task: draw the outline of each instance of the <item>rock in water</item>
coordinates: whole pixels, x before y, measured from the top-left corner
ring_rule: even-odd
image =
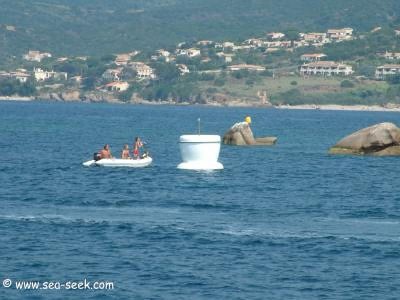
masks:
[[[272,145],[276,143],[277,138],[273,137],[255,138],[249,125],[247,122],[240,122],[233,125],[225,134],[223,138],[223,143],[231,145]]]
[[[400,155],[400,129],[392,123],[381,123],[360,130],[342,139],[334,146],[330,149],[330,153],[337,154],[368,154],[384,156],[385,155]]]

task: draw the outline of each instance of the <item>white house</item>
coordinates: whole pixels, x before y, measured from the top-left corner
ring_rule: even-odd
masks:
[[[120,81],[121,79],[123,68],[118,68],[114,69],[108,69],[102,74],[102,78],[108,81]]]
[[[38,51],[29,50],[27,54],[23,55],[23,59],[27,60],[28,61],[32,61],[41,62],[41,60],[45,58],[49,58],[53,56],[49,53],[45,52],[46,53],[40,53],[42,52]]]
[[[264,46],[265,41],[261,39],[253,38],[251,39],[249,39],[244,42],[244,43],[248,45],[252,45],[257,47],[261,47]]]
[[[234,56],[236,55],[232,54],[227,53],[229,54],[222,52],[218,52],[220,53],[215,54],[219,57],[224,59],[226,63],[228,63],[232,62]]]
[[[230,71],[248,70],[249,71],[256,71],[260,72],[261,71],[265,71],[266,69],[265,67],[257,65],[243,64],[239,64],[235,65],[231,65],[226,68]]]
[[[184,64],[178,64],[175,66],[177,66],[179,70],[181,75],[184,75],[190,73],[190,71],[188,67]]]
[[[308,33],[300,34],[301,38],[305,41],[309,43],[322,43],[326,42],[327,35],[326,33],[310,32],[312,33]]]
[[[128,54],[117,54],[114,63],[118,66],[123,66],[127,65],[131,58],[131,55],[127,53]]]
[[[153,69],[149,66],[142,62],[134,62],[133,64],[132,62],[132,67],[137,73],[137,78],[140,79],[155,79],[156,77],[156,76]]]
[[[354,73],[352,66],[344,64],[331,61],[318,61],[306,64],[303,64],[300,68],[300,75],[309,75],[330,76],[348,76]]]
[[[271,33],[267,33],[267,37],[271,39],[271,40],[275,40],[284,38],[285,36],[285,34],[280,32],[269,32]]]
[[[234,48],[235,46],[236,45],[232,42],[226,41],[228,42],[223,42],[222,44],[223,48]]]
[[[272,41],[270,42],[265,42],[264,45],[269,48],[287,48],[291,47],[291,41]]]
[[[379,66],[376,68],[375,75],[376,79],[382,80],[384,79],[388,76],[396,75],[400,74],[400,64],[387,64],[385,65]]]
[[[27,82],[31,75],[25,72],[17,71],[15,72],[11,72],[9,77],[17,79],[19,82],[23,83]]]
[[[40,68],[35,68],[34,71],[34,76],[37,82],[38,81],[45,81],[49,79],[63,80],[67,80],[68,76],[69,75],[65,72],[59,72],[49,71],[45,71]]]
[[[202,41],[198,41],[197,44],[197,45],[202,46],[209,46],[213,44],[214,44],[214,42],[210,40],[200,40]]]
[[[332,40],[335,41],[339,41],[348,40],[352,39],[353,29],[351,28],[343,28],[341,29],[329,29],[327,32],[327,37]]]
[[[106,89],[109,91],[117,92],[121,92],[126,91],[129,87],[129,83],[124,81],[119,81],[117,82],[112,82],[105,85]]]
[[[328,55],[326,55],[322,53],[315,53],[313,54],[305,54],[301,55],[301,61],[311,62],[318,61],[319,61],[327,56]]]
[[[378,55],[388,60],[400,60],[400,52],[384,52],[386,53],[378,54]]]
[[[191,49],[179,49],[176,51],[177,55],[182,55],[187,56],[193,58],[191,57],[196,57],[201,55],[201,51],[199,49],[193,48],[189,48]]]

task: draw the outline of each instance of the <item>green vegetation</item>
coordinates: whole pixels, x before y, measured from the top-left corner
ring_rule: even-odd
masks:
[[[35,83],[34,81],[28,81],[24,83],[22,83],[18,80],[14,79],[6,79],[0,81],[0,95],[3,96],[11,96],[15,95],[24,96],[32,96],[36,94],[36,90]]]
[[[344,80],[340,83],[340,87],[345,88],[353,88],[355,86],[353,82],[349,80]]]
[[[103,55],[111,53],[118,53],[135,49],[145,50],[174,45],[178,42],[205,39],[235,41],[253,36],[262,36],[268,31],[274,31],[295,27],[295,31],[324,30],[329,27],[338,27],[349,26],[361,31],[368,31],[377,26],[390,25],[399,21],[400,4],[398,0],[377,1],[373,0],[341,0],[331,1],[309,0],[282,0],[278,2],[274,0],[222,0],[218,1],[204,0],[138,0],[134,1],[128,0],[111,1],[101,0],[43,0],[39,1],[23,0],[14,1],[0,0],[0,40],[1,38],[0,51],[2,59],[12,62],[14,55],[19,57],[29,49],[49,51],[57,55]],[[330,54],[335,54],[333,49]]]
[[[372,0],[355,0],[350,3],[346,0],[327,1],[313,0],[282,0],[278,2],[271,0],[223,0],[219,1],[203,0],[120,0],[115,3],[104,0],[43,0],[39,2],[26,0],[12,1],[0,0],[3,9],[0,12],[0,68],[9,71],[23,68],[30,72],[34,67],[68,73],[69,81],[50,79],[38,84],[39,93],[50,91],[62,92],[66,90],[102,94],[127,102],[141,98],[153,101],[169,101],[203,103],[210,100],[224,103],[233,99],[256,103],[292,104],[311,103],[354,103],[375,104],[400,101],[400,76],[387,77],[383,82],[373,81],[376,67],[388,62],[375,54],[387,51],[400,52],[400,38],[395,35],[394,28],[400,28],[400,1],[388,0],[383,3]],[[299,77],[298,66],[303,63],[299,58],[303,53],[327,53],[327,60],[350,64],[355,72],[353,76],[325,78],[317,77],[305,78]],[[322,48],[310,46],[294,48],[295,41],[300,39],[299,32],[322,31],[341,27],[354,27],[356,32],[353,40],[326,44]],[[247,38],[266,38],[267,31],[280,31],[286,34],[285,40],[291,41],[292,48],[274,49],[265,45],[255,48],[224,48],[197,44],[198,40],[231,41],[239,45]],[[103,74],[105,70],[119,67],[114,62],[116,53],[127,52],[135,49],[142,51],[132,59],[152,67],[157,79],[140,79],[134,66],[123,66],[121,72]],[[0,84],[0,95],[31,95],[35,93],[36,82],[21,83],[11,80],[3,80]],[[178,41],[183,42],[181,49],[201,48],[201,55],[194,57],[178,55],[170,63],[166,58],[152,59],[155,50],[162,47],[173,53]],[[31,49],[52,52],[53,58],[45,58],[41,63],[22,61],[21,55]],[[104,85],[114,80],[128,81],[130,88],[122,92],[106,93]],[[244,70],[229,72],[227,67],[234,64],[247,64],[264,66],[267,70],[260,72]],[[72,57],[90,55],[86,60]],[[381,30],[370,31],[379,24]],[[61,55],[70,57],[57,60]]]

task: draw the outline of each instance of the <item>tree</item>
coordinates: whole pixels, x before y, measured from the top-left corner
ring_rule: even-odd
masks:
[[[291,46],[293,47],[295,41],[299,39],[299,31],[291,28],[284,31],[284,33],[286,37],[290,42],[291,40]]]
[[[341,87],[344,88],[353,88],[355,86],[353,82],[349,80],[343,80],[340,84]]]
[[[179,78],[180,76],[180,72],[178,68],[175,64],[169,63],[156,63],[153,65],[156,71],[157,76],[160,82],[172,82]]]
[[[93,76],[90,76],[83,79],[83,89],[87,91],[90,90],[94,90],[94,89],[96,85],[97,78]]]

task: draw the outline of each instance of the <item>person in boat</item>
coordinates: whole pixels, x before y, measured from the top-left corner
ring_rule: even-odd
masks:
[[[121,154],[121,158],[124,159],[129,159],[131,158],[129,152],[129,146],[126,144],[125,144]]]
[[[142,143],[140,138],[136,136],[134,146],[133,155],[135,159],[140,159],[140,148],[144,147],[143,146],[143,143]]]
[[[106,159],[104,158],[108,159],[113,157],[112,156],[110,149],[110,147],[107,143],[100,152],[100,159]]]

